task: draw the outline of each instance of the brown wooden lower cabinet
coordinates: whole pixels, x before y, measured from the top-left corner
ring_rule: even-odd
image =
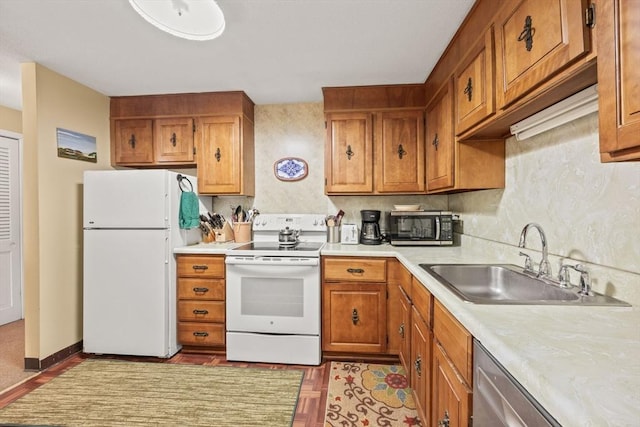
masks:
[[[226,333],[225,314],[225,298],[226,290],[224,260],[224,256],[218,255],[177,255],[177,280],[178,304],[177,308],[178,328],[178,341],[183,347],[183,351],[208,352],[216,353],[224,351]]]
[[[352,353],[384,353],[386,349],[386,332],[387,328],[386,315],[386,283],[324,283],[323,287],[322,330],[322,350]]]
[[[432,409],[431,426],[465,427],[470,425],[470,419],[472,407],[472,390],[465,382],[463,378],[459,375],[446,355],[445,350],[435,341],[433,348],[433,363],[432,390],[433,394],[432,399]]]
[[[433,337],[432,333],[427,324],[414,306],[411,313],[411,359],[412,363],[410,377],[411,385],[414,394],[414,398],[420,419],[426,424],[430,414],[431,362],[432,357],[431,353]]]

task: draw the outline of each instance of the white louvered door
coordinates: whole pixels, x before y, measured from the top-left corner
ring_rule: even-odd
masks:
[[[19,143],[17,139],[7,137],[0,135],[0,325],[22,319],[21,276],[20,205]]]

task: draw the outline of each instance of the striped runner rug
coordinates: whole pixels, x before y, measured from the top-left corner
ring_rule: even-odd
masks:
[[[291,426],[304,373],[300,370],[280,370],[270,369],[132,362],[112,360],[96,360],[88,359],[0,410],[0,425],[110,426],[214,426],[218,427],[259,426],[280,427]]]

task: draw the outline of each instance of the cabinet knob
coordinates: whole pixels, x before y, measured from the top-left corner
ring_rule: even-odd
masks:
[[[533,37],[535,33],[535,28],[532,27],[532,19],[530,15],[525,17],[525,22],[523,30],[518,37],[518,41],[524,41],[527,52],[532,50]]]
[[[445,410],[444,417],[440,420],[438,420],[438,427],[449,427],[450,420],[449,415],[447,410]]]
[[[220,162],[221,158],[221,152],[219,146],[216,150],[214,157],[216,158],[217,162]]]
[[[432,140],[432,145],[434,146],[436,151],[438,150],[439,140],[438,135],[436,132],[433,142]]]
[[[472,91],[473,93],[472,78],[470,77],[469,76],[467,84],[463,92],[466,94],[469,102],[472,100]]]
[[[405,326],[403,322],[399,327],[398,333],[403,339],[405,336]]]
[[[175,133],[172,133],[172,135],[170,139],[170,143],[171,142],[173,147],[176,147],[177,140],[176,135]]]
[[[347,149],[346,153],[349,161],[354,154],[354,153],[351,148],[351,145],[347,145]]]
[[[402,159],[405,154],[407,154],[407,153],[403,148],[402,144],[400,144],[399,143],[397,152],[400,160],[401,159]]]
[[[356,308],[354,308],[352,312],[352,321],[355,326],[359,320],[359,317],[358,312]]]
[[[416,360],[414,362],[414,367],[419,377],[421,377],[421,358],[419,355]]]
[[[135,134],[132,134],[130,139],[129,140],[129,144],[130,144],[132,149],[135,149],[135,145],[136,141]]]

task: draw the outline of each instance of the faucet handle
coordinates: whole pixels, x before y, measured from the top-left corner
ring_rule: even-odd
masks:
[[[582,296],[593,296],[591,289],[591,282],[590,275],[588,271],[585,266],[581,264],[577,264],[572,268],[577,271],[581,274],[580,279],[580,289],[578,294]]]
[[[526,272],[533,272],[532,260],[530,256],[527,254],[523,252],[519,252],[519,255],[525,257],[525,261],[524,270]]]
[[[559,286],[563,288],[568,288],[571,286],[570,283],[570,277],[569,268],[573,268],[572,266],[565,264],[560,267],[560,270],[558,274]]]

